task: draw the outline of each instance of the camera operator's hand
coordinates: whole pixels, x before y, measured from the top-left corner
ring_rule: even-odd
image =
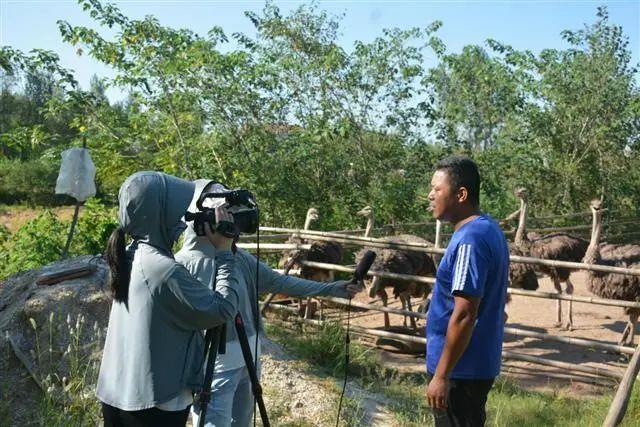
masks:
[[[234,239],[225,236],[221,233],[213,231],[208,223],[205,227],[205,232],[208,239],[215,248],[219,250],[231,250]],[[233,217],[227,210],[222,207],[218,207],[215,209],[216,221],[217,222],[225,221],[233,223]]]

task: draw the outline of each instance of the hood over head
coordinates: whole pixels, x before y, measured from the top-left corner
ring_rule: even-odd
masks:
[[[192,182],[159,172],[137,172],[127,178],[120,188],[119,195],[119,223],[129,235],[139,242],[144,242],[171,253],[171,248],[186,226],[182,219],[193,197],[195,186]]]

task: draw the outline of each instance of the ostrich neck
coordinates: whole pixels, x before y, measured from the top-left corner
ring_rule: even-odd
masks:
[[[589,245],[585,254],[583,261],[586,263],[596,263],[599,259],[599,241],[601,236],[602,226],[601,216],[601,212],[594,210],[593,213],[592,231]]]
[[[514,243],[519,246],[523,244],[525,239],[526,219],[527,202],[523,199],[521,199],[519,219],[518,226],[514,240]]]
[[[364,237],[370,237],[371,234],[373,229],[374,223],[374,218],[373,214],[372,214],[368,216],[368,220],[366,226],[365,233]]]
[[[310,215],[307,215],[304,225],[303,229],[305,230],[309,230],[310,224],[311,226],[312,219]]]

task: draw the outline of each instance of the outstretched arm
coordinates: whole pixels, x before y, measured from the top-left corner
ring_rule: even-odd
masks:
[[[275,271],[260,261],[258,264],[258,289],[260,293],[277,293],[286,295],[299,297],[316,296],[333,296],[343,298],[347,298],[362,290],[361,286],[352,285],[347,281],[323,282],[319,282],[281,274]],[[257,259],[252,255],[244,251],[240,251],[239,254],[248,267],[251,273],[249,277],[255,277]]]

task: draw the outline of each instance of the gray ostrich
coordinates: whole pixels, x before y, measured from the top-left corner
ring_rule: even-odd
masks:
[[[514,241],[514,245],[520,249],[523,253],[536,258],[573,262],[580,262],[584,256],[588,243],[583,239],[564,233],[554,233],[542,236],[526,235],[527,191],[521,187],[515,193],[521,202],[519,222]],[[574,287],[570,280],[571,269],[557,267],[543,266],[535,266],[538,270],[552,278],[556,290],[559,294],[563,293],[561,282],[566,282],[565,292],[569,295],[573,293]],[[571,331],[573,327],[572,310],[572,302],[569,300],[568,319],[565,328]],[[561,300],[557,300],[557,326],[562,326],[562,309]]]
[[[509,271],[509,287],[534,291],[538,289],[538,280],[534,266],[529,264],[512,262],[511,261]],[[522,256],[529,256],[523,249],[512,243],[509,243],[509,250],[511,255]]]
[[[628,268],[640,269],[640,247],[636,245],[624,245],[598,244],[602,231],[602,201],[597,199],[590,203],[593,219],[592,229],[590,242],[583,259],[583,263],[604,265]],[[600,298],[615,299],[627,301],[640,302],[640,276],[634,276],[593,271],[588,271],[588,290]],[[627,325],[621,336],[619,343],[625,345],[633,345],[636,325],[640,313],[640,309],[626,308],[625,312],[629,317]]]
[[[436,272],[436,266],[431,256],[427,253],[414,251],[395,249],[386,249],[376,248],[377,257],[373,265],[372,270],[384,271],[394,273],[418,276],[433,277]],[[388,298],[386,288],[392,288],[394,297],[400,299],[404,310],[412,311],[411,297],[426,297],[431,291],[430,287],[424,283],[403,281],[375,276],[372,281],[369,295],[372,299],[375,295],[380,297],[384,306],[386,307]],[[399,235],[384,238],[384,240],[395,243],[413,243],[432,244],[423,238],[413,235]],[[390,325],[388,313],[384,312],[385,329],[389,329]],[[415,318],[410,316],[409,320],[412,329],[417,330]],[[407,316],[404,316],[403,325],[407,327]],[[357,262],[363,254],[359,252],[356,256]]]
[[[533,265],[522,263],[510,262],[509,267],[509,280],[508,287],[533,291],[537,290],[539,286],[535,268]],[[524,250],[512,243],[509,243],[509,251],[511,255],[522,256],[529,256]],[[511,295],[507,294],[506,299],[506,303],[509,304],[511,300]],[[504,317],[504,321],[506,324],[509,316],[505,310]]]
[[[377,255],[376,259],[371,267],[371,270],[383,271],[402,274],[421,276],[434,276],[436,271],[435,263],[428,253],[395,249],[371,248],[365,247],[356,253],[355,258],[356,264],[360,261],[367,250],[373,250]],[[425,297],[430,292],[430,288],[423,283],[402,281],[377,277],[366,281],[370,283],[370,298],[377,296],[381,298],[383,306],[387,307],[388,296],[385,288],[392,287],[394,297],[401,300],[403,309],[412,311],[411,297]],[[394,243],[414,243],[433,244],[420,237],[406,234],[404,235],[386,237],[382,239]],[[367,218],[367,224],[364,237],[369,237],[374,224],[374,215],[372,207],[368,206],[357,213]],[[390,328],[389,314],[384,311],[384,318],[385,330]],[[416,327],[415,318],[411,317],[409,321],[414,331]],[[405,316],[403,323],[407,327],[407,316]]]
[[[334,280],[334,271],[310,267],[302,264],[301,261],[308,261],[335,264],[341,263],[343,254],[343,248],[341,244],[333,241],[318,241],[312,243],[310,249],[306,250],[298,249],[291,251],[280,260],[279,266],[285,269],[285,275],[292,268],[296,266],[300,268],[300,277],[305,279],[323,282],[329,282]],[[304,230],[308,230],[312,221],[318,220],[319,216],[318,211],[314,208],[310,208],[307,213],[304,226]],[[304,316],[307,320],[313,316],[311,298],[307,298]],[[305,242],[298,237],[293,236],[286,242],[301,244]]]

